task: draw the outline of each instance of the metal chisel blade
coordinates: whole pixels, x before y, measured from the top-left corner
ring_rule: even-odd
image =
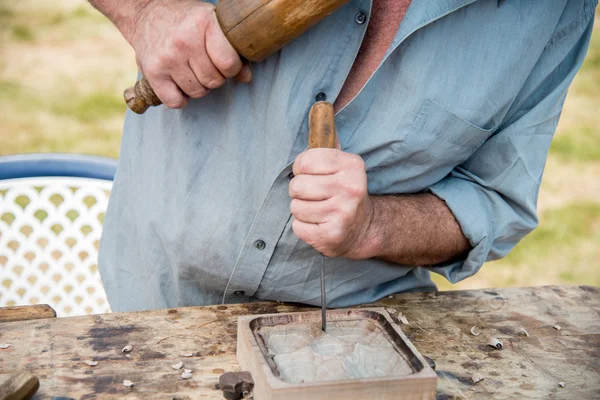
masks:
[[[321,316],[322,320],[322,331],[326,333],[326,309],[327,303],[326,303],[325,280],[325,271],[324,256],[325,255],[321,254],[321,269],[320,273],[321,293],[321,308],[322,312]]]

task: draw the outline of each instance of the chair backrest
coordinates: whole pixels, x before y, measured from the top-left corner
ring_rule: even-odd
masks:
[[[99,241],[116,163],[114,160],[88,156],[64,155],[53,154],[0,157],[0,306],[39,304],[50,304],[56,311],[58,316],[69,316],[110,312],[98,270],[97,259]]]

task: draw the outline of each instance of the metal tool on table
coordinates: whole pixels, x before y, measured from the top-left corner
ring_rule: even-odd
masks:
[[[220,25],[228,40],[237,52],[248,61],[260,62],[286,45],[349,1],[350,0],[220,0],[216,7],[216,14]],[[156,106],[162,103],[146,79],[142,77],[134,86],[124,90],[124,99],[130,109],[138,114],[142,114],[151,106]]]
[[[337,133],[334,116],[335,114],[333,104],[321,101],[314,104],[311,108],[309,115],[309,130],[308,145],[309,149],[318,148],[336,148],[337,142]],[[327,304],[326,299],[324,262],[324,255],[321,254],[320,280],[321,286],[322,331],[326,332],[326,308]]]

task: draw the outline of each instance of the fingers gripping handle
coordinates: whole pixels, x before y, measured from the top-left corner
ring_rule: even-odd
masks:
[[[138,81],[136,82],[134,86],[126,89],[123,94],[125,102],[132,111],[138,114],[142,114],[151,106],[156,106],[162,104],[162,103],[144,76]]]
[[[309,131],[308,146],[310,149],[315,148],[336,148],[337,137],[337,133],[334,116],[335,114],[333,105],[330,103],[321,101],[314,104],[311,108],[309,115]]]

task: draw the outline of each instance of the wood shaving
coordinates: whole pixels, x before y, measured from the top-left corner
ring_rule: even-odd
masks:
[[[122,384],[127,387],[131,387],[134,386],[134,383],[129,380],[124,380]]]
[[[173,368],[173,369],[178,370],[182,368],[183,366],[183,361],[182,363],[181,361],[177,363],[170,366]]]
[[[130,358],[131,358],[131,355],[130,354],[126,354],[125,357]]]
[[[191,369],[190,369],[184,369],[184,373],[190,373],[191,375],[192,371]]]
[[[96,361],[88,360],[83,361],[89,366],[97,366],[98,364],[98,362]]]
[[[133,347],[130,345],[125,346],[122,350],[122,353],[127,353],[132,351]]]
[[[503,348],[503,344],[501,340],[497,338],[493,337],[491,337],[488,342],[488,345],[497,349],[500,350]]]
[[[408,326],[409,322],[403,313],[399,313],[398,318],[403,324],[407,324]]]
[[[561,330],[561,326],[557,325],[554,325],[553,328],[560,331]]]
[[[191,357],[195,354],[191,352],[183,352],[179,354],[181,355],[179,356],[186,357]]]
[[[527,331],[523,328],[522,327],[519,333],[520,335],[528,337],[529,335]]]
[[[558,383],[561,388],[564,388],[566,385],[566,383],[564,382],[560,382]]]
[[[393,308],[387,308],[386,310],[389,314],[393,314],[397,311]]]
[[[473,373],[471,378],[474,383],[477,383],[483,380],[484,378],[482,374],[478,372],[474,372],[476,373]]]
[[[182,376],[181,374],[182,379],[191,379],[192,377],[192,373],[187,371],[191,371],[189,370],[185,370],[182,374]]]
[[[471,334],[474,336],[478,336],[482,333],[481,332],[477,332],[477,326],[472,326],[470,330]]]
[[[11,344],[0,344],[0,349],[6,349],[12,346]]]

